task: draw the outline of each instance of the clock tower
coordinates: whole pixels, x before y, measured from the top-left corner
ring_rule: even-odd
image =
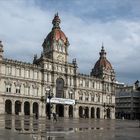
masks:
[[[52,19],[52,23],[53,25],[52,30],[47,36],[44,40],[43,45],[42,43],[43,49],[43,54],[46,58],[51,59],[54,61],[63,62],[61,63],[66,63],[67,61],[68,54],[68,50],[69,42],[67,38],[61,29],[59,25],[60,25],[61,21],[58,15],[58,14],[59,13],[55,14],[53,21]]]

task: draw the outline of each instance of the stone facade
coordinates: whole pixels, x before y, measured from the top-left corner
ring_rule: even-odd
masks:
[[[52,31],[47,35],[42,45],[43,47],[43,52],[39,58],[35,54],[34,59],[32,64],[10,59],[3,58],[3,46],[1,41],[0,44],[0,107],[0,114],[27,115],[31,115],[37,114],[40,116],[44,116],[48,115],[48,111],[55,112],[61,117],[71,117],[78,118],[82,117],[89,118],[108,118],[115,119],[115,87],[116,83],[115,78],[115,73],[110,63],[106,57],[106,53],[103,46],[100,53],[100,57],[92,70],[90,75],[81,74],[77,73],[77,64],[76,59],[73,59],[72,63],[68,63],[68,51],[69,43],[68,39],[62,31],[59,25],[61,21],[57,13],[52,21],[53,25]],[[51,103],[51,105],[45,101],[48,96],[48,92],[47,89],[49,89],[49,93],[53,93],[53,98],[57,98],[70,99],[75,101],[74,105],[59,103]]]
[[[116,118],[122,119],[120,118],[129,119],[140,119],[140,92],[139,81],[135,81],[137,82],[133,85],[131,86],[121,85],[123,84],[119,85],[118,83],[118,86],[116,90]]]

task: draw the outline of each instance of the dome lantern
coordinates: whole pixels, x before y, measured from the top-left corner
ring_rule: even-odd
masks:
[[[56,13],[53,20],[52,19],[53,28],[51,29],[57,29],[55,28],[60,29],[59,23],[60,25],[61,21],[58,15],[58,13]]]

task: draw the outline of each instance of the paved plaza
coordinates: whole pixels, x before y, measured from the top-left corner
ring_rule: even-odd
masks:
[[[140,134],[139,121],[133,120],[108,120],[88,119],[70,119],[58,118],[57,122],[43,118],[36,119],[34,118],[14,116],[0,116],[0,140],[52,140],[139,140],[140,138]]]

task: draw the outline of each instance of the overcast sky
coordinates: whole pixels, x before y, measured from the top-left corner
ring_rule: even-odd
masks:
[[[69,61],[71,62],[73,58],[77,58],[78,67],[78,71],[81,73],[89,74],[94,66],[99,57],[99,51],[101,50],[102,42],[103,42],[107,55],[108,60],[110,61],[116,73],[117,80],[120,82],[123,82],[127,84],[133,84],[137,79],[140,80],[140,7],[140,0],[0,0],[0,40],[2,40],[4,47],[4,57],[7,58],[20,60],[28,62],[32,62],[34,54],[38,54],[39,57],[42,50],[42,44],[44,39],[51,30],[53,24],[51,23],[55,13],[58,12],[61,19],[61,27],[62,31],[66,34],[70,43],[69,50]]]

